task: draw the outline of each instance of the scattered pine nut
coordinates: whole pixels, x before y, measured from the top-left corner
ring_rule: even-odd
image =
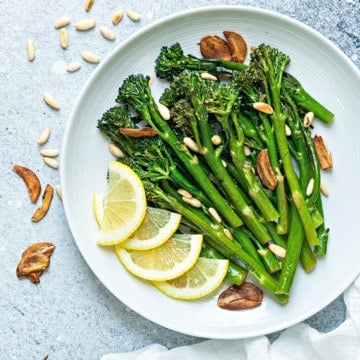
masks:
[[[59,38],[61,47],[64,49],[66,49],[68,46],[68,34],[66,28],[61,28],[59,34]]]
[[[66,16],[65,16],[63,17],[62,17],[55,21],[54,25],[55,29],[63,28],[64,27],[70,24],[71,20],[71,18]]]
[[[137,12],[130,10],[126,10],[126,13],[129,19],[135,22],[140,20],[141,19],[141,15]]]
[[[216,76],[206,72],[202,73],[201,74],[201,78],[205,80],[217,81],[219,79]]]
[[[60,200],[62,200],[62,193],[60,185],[55,185],[55,190]]]
[[[116,36],[115,32],[111,29],[107,27],[103,26],[101,26],[99,30],[101,34],[105,39],[110,40],[115,40]]]
[[[321,180],[320,186],[320,190],[323,195],[327,197],[329,196],[329,191],[326,185]]]
[[[286,123],[285,126],[285,130],[286,136],[291,136],[292,133],[290,128]]]
[[[45,164],[54,169],[57,169],[58,167],[58,163],[54,158],[48,157],[43,157],[43,160]]]
[[[94,3],[94,0],[86,0],[85,7],[85,9],[87,12],[90,11]]]
[[[38,144],[41,145],[45,144],[48,141],[50,134],[51,131],[50,128],[45,128],[41,134],[38,139]]]
[[[29,61],[33,61],[35,58],[35,48],[33,40],[29,38],[28,40],[27,38],[27,57]]]
[[[231,240],[233,240],[234,239],[232,234],[229,230],[225,228],[224,231],[225,235]]]
[[[211,139],[212,144],[216,146],[220,145],[222,142],[222,140],[220,136],[218,135],[213,135]]]
[[[309,196],[312,194],[314,187],[314,178],[311,178],[308,183],[306,190],[306,195]]]
[[[269,249],[272,253],[281,258],[285,258],[286,254],[286,250],[282,247],[276,244],[272,243],[271,242],[268,246]]]
[[[245,156],[250,156],[251,154],[251,148],[249,146],[245,145],[244,148],[244,152]]]
[[[314,119],[314,114],[313,112],[310,112],[306,113],[303,120],[303,124],[305,128],[308,128],[312,123]]]
[[[176,191],[184,198],[188,198],[189,199],[193,198],[192,194],[187,191],[187,190],[181,188]]]
[[[100,57],[97,55],[88,51],[84,51],[82,54],[82,58],[86,61],[90,63],[99,63],[100,61]]]
[[[58,156],[59,154],[59,150],[57,149],[42,149],[41,148],[40,153],[43,157],[48,157],[53,158]]]
[[[67,65],[66,70],[69,72],[74,72],[80,69],[81,65],[81,63],[79,62],[71,62],[71,63]]]
[[[221,161],[223,166],[226,168],[227,167],[227,163],[223,158]]]
[[[49,92],[45,92],[44,91],[43,98],[47,105],[48,105],[55,110],[59,110],[61,106],[60,105],[56,99],[55,99],[53,95],[52,96]]]
[[[121,158],[125,157],[125,155],[121,149],[113,143],[110,143],[108,147],[109,150],[111,154],[117,158]]]
[[[169,120],[171,116],[169,108],[164,105],[160,103],[158,105],[158,110],[162,118],[167,121],[168,120]]]
[[[96,20],[94,19],[88,19],[80,21],[75,24],[75,29],[79,31],[87,31],[95,27],[96,25]]]
[[[199,152],[199,148],[195,141],[192,138],[188,137],[184,137],[183,141],[186,146],[191,150],[195,152]]]
[[[182,200],[186,203],[192,206],[193,207],[197,208],[201,208],[202,206],[202,205],[201,201],[193,197],[189,199],[190,198],[184,197],[182,197]]]
[[[273,113],[273,109],[269,104],[262,102],[257,102],[253,103],[252,107],[256,110],[266,114],[271,115]]]
[[[115,12],[112,18],[112,22],[114,26],[115,25],[119,24],[122,19],[123,19],[124,12],[123,10],[119,10]]]
[[[216,209],[212,207],[211,206],[208,210],[210,214],[217,223],[221,223],[222,221],[221,217],[220,216],[216,210]]]

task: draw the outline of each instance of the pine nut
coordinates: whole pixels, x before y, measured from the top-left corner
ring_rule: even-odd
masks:
[[[244,146],[244,152],[245,156],[250,156],[251,154],[251,148],[249,146],[245,145]]]
[[[180,194],[178,195],[180,195],[184,198],[190,199],[193,198],[192,194],[187,191],[187,190],[181,188],[176,191]]]
[[[68,34],[66,28],[61,28],[59,34],[59,38],[61,47],[64,49],[66,49],[68,46]]]
[[[55,190],[60,200],[62,200],[62,193],[60,185],[55,185]]]
[[[123,151],[117,146],[113,143],[110,143],[108,147],[109,150],[111,154],[117,158],[121,158],[125,157],[125,155]]]
[[[112,18],[112,21],[113,25],[116,25],[120,23],[120,22],[123,18],[124,12],[121,10],[119,10],[115,12]]]
[[[55,110],[59,110],[60,109],[60,105],[56,99],[48,92],[44,92],[43,97],[43,98],[47,105],[48,105]]]
[[[90,63],[99,63],[100,61],[100,57],[95,54],[88,51],[84,51],[82,54],[82,58],[86,61]]]
[[[105,39],[110,40],[115,40],[116,36],[115,32],[111,29],[107,27],[103,26],[101,26],[99,30],[101,34]]]
[[[303,124],[305,128],[308,128],[312,123],[314,119],[314,114],[313,112],[310,112],[306,113],[303,120]]]
[[[191,150],[195,152],[199,152],[199,148],[195,141],[192,138],[188,137],[184,137],[183,141],[186,146]]]
[[[226,168],[227,166],[227,162],[226,161],[222,159],[221,161],[223,166]]]
[[[140,20],[141,19],[141,15],[137,12],[130,10],[126,10],[126,13],[129,19],[135,22]]]
[[[66,26],[70,24],[71,20],[71,18],[66,16],[65,16],[63,17],[62,17],[55,21],[54,25],[55,29],[58,29]]]
[[[329,196],[329,191],[326,185],[321,180],[320,186],[320,190],[323,195],[327,197]]]
[[[80,69],[81,65],[81,63],[79,62],[71,62],[71,63],[67,65],[66,70],[69,72],[74,72]]]
[[[209,213],[216,222],[217,223],[221,223],[222,221],[221,217],[220,216],[216,210],[215,208],[211,207],[208,209]]]
[[[186,203],[192,206],[193,207],[197,208],[201,208],[202,207],[202,203],[198,199],[194,198],[193,197],[189,199],[190,198],[182,197],[182,200]]]
[[[285,126],[285,130],[286,136],[289,136],[287,137],[291,136],[292,132],[290,128],[286,123]]]
[[[50,134],[51,131],[50,128],[45,128],[38,139],[38,144],[41,145],[45,144],[48,141]]]
[[[222,142],[222,140],[220,136],[218,135],[213,135],[211,139],[212,144],[216,146],[220,145]]]
[[[86,0],[85,7],[85,9],[87,12],[90,11],[94,3],[94,0]]]
[[[315,179],[311,178],[308,183],[306,190],[306,195],[309,196],[312,194],[314,187],[314,180]]]
[[[272,243],[271,242],[268,246],[269,249],[272,253],[281,258],[285,258],[286,254],[286,249],[276,244]]]
[[[231,240],[233,240],[234,239],[232,234],[229,230],[225,228],[224,231],[225,235]]]
[[[59,150],[57,149],[41,149],[40,152],[41,155],[45,157],[48,157],[53,158],[58,156],[59,154]]]
[[[54,158],[48,157],[43,157],[43,159],[44,163],[48,165],[50,167],[54,169],[57,169],[58,167],[58,163]]]
[[[33,40],[29,38],[28,40],[27,38],[27,57],[29,61],[33,61],[35,58],[35,49]]]
[[[256,102],[254,103],[253,103],[252,107],[256,110],[269,115],[273,114],[273,109],[269,104],[262,102]]]
[[[201,78],[205,80],[217,81],[218,79],[217,77],[209,73],[205,72],[203,73],[201,73]]]
[[[88,19],[80,21],[75,24],[75,29],[79,31],[87,31],[95,27],[96,25],[96,20],[94,19]]]
[[[169,108],[164,105],[160,103],[158,105],[158,110],[162,118],[167,121],[168,120],[169,120],[171,116]]]

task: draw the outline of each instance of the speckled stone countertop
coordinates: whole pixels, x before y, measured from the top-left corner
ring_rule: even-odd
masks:
[[[42,359],[47,355],[52,359],[97,359],[104,353],[129,351],[156,342],[170,348],[199,342],[204,340],[170,331],[139,316],[116,299],[97,279],[84,261],[76,246],[67,224],[61,201],[55,196],[47,217],[39,223],[29,221],[36,206],[30,203],[24,186],[12,169],[13,164],[23,164],[34,170],[43,184],[48,183],[55,185],[59,183],[59,172],[44,164],[39,154],[38,137],[45,127],[51,127],[51,135],[47,146],[60,149],[64,130],[77,94],[96,66],[83,62],[80,70],[72,74],[65,72],[65,65],[71,61],[80,59],[80,53],[84,50],[94,51],[103,58],[119,43],[140,28],[178,11],[200,6],[233,4],[254,6],[273,10],[297,19],[315,29],[335,43],[356,65],[360,67],[360,0],[309,1],[293,0],[221,1],[213,0],[143,1],[135,0],[116,2],[108,0],[96,0],[90,12],[86,14],[84,7],[85,0],[77,1],[63,0],[50,2],[30,0],[26,1],[0,1],[0,65],[1,131],[0,150],[1,182],[0,191],[1,211],[0,244],[1,269],[0,276],[1,289],[0,304],[0,359]],[[115,27],[116,41],[108,41],[102,38],[96,30],[85,34],[76,33],[73,27],[69,28],[69,47],[65,51],[59,46],[58,31],[54,29],[54,21],[62,16],[70,16],[73,22],[86,18],[95,18],[99,23],[112,27],[111,20],[112,14],[119,9],[131,9],[141,14],[141,20],[135,23],[125,17],[121,23]],[[35,286],[27,280],[19,280],[15,273],[16,266],[25,247],[37,241],[50,241],[56,244],[56,249],[51,259],[51,266],[43,276],[39,285]],[[305,321],[317,329],[326,332],[338,326],[345,318],[345,307],[341,295],[326,308]],[[43,91],[49,91],[58,99],[62,106],[60,111],[51,110],[42,100]],[[27,60],[26,41],[30,37],[35,42],[36,58],[32,63]],[[270,339],[275,339],[279,334],[271,334]],[[61,153],[57,160],[61,162]]]

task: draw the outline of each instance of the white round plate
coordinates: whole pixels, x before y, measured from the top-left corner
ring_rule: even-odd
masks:
[[[251,337],[278,331],[304,320],[325,307],[344,291],[360,272],[358,218],[360,211],[360,163],[358,157],[360,153],[360,123],[358,115],[358,101],[360,97],[360,75],[354,64],[332,43],[310,28],[294,20],[276,13],[250,7],[221,6],[217,7],[200,8],[171,16],[141,30],[119,45],[96,69],[80,93],[65,132],[62,153],[61,178],[64,206],[69,225],[76,243],[86,262],[102,283],[122,302],[147,319],[173,330],[195,336],[226,339]],[[178,40],[186,53],[199,55],[198,42],[201,37],[208,34],[221,34],[223,30],[233,30],[242,34],[251,48],[263,42],[279,48],[290,56],[292,61],[288,70],[300,80],[308,91],[336,114],[334,122],[327,126],[316,123],[315,131],[324,136],[333,155],[334,169],[323,176],[331,195],[324,200],[326,223],[331,229],[327,257],[319,260],[317,268],[309,275],[298,270],[289,302],[281,307],[267,292],[262,306],[251,310],[234,312],[219,309],[216,304],[218,293],[199,301],[189,302],[170,299],[147,283],[133,277],[120,264],[113,251],[96,245],[97,226],[92,209],[92,196],[94,192],[105,192],[108,161],[113,159],[108,150],[108,142],[97,129],[97,122],[103,112],[115,104],[118,89],[124,78],[133,73],[154,74],[154,61],[163,45],[171,45]],[[155,83],[154,92],[158,89]]]

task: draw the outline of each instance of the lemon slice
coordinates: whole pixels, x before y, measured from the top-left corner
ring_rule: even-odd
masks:
[[[203,236],[199,234],[176,234],[163,244],[151,250],[128,250],[119,245],[115,246],[115,251],[120,260],[129,272],[143,279],[157,281],[163,281],[175,278],[183,274],[195,265],[201,251]]]
[[[161,245],[171,237],[179,227],[181,219],[181,215],[167,210],[149,207],[147,207],[145,218],[138,229],[126,240],[120,245],[127,249],[138,250],[148,250]]]
[[[104,212],[99,233],[97,239],[98,245],[115,245],[127,239],[141,224],[145,216],[147,206],[144,188],[140,179],[134,171],[129,166],[112,160],[109,164],[108,186],[107,193],[104,200]]]
[[[213,292],[222,284],[227,272],[229,264],[229,260],[223,259],[211,259],[200,257],[195,265],[188,271],[181,276],[171,280],[165,281],[154,281],[153,284],[162,292],[171,297],[178,299],[189,300],[198,299]]]
[[[93,198],[92,205],[94,213],[95,218],[99,227],[101,227],[103,221],[104,211],[104,197],[97,193],[95,193],[94,195],[93,193]]]

